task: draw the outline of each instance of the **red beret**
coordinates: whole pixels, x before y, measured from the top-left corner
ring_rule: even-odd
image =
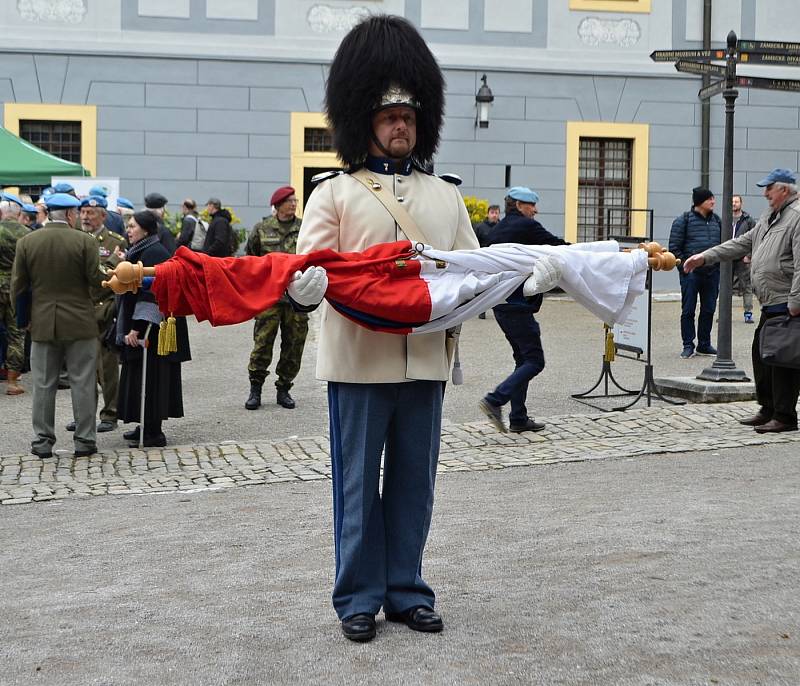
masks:
[[[270,205],[276,207],[279,205],[290,196],[295,194],[295,189],[290,186],[285,186],[277,189],[272,195],[270,201]]]

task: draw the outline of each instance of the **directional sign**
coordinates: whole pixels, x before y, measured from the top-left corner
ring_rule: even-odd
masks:
[[[754,40],[738,40],[738,49],[743,52],[774,53],[800,55],[800,43],[791,42],[758,41]]]
[[[672,62],[677,60],[686,59],[709,61],[712,60],[724,60],[726,57],[726,50],[722,49],[701,49],[699,50],[657,50],[652,52],[650,56],[651,60],[658,62]]]
[[[722,93],[725,88],[725,81],[723,80],[712,83],[708,86],[703,88],[698,91],[698,97],[701,99],[708,99],[720,93]]]
[[[739,76],[736,80],[736,84],[740,87],[787,91],[800,92],[800,80],[763,78]]]
[[[768,64],[800,67],[800,54],[788,54],[748,52],[740,52],[738,58],[739,62],[745,64]]]
[[[696,62],[680,60],[675,63],[676,70],[680,72],[703,75],[707,74],[710,75],[724,77],[726,73],[725,67],[705,62]]]

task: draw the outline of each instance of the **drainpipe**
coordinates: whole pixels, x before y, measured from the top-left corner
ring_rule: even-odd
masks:
[[[710,146],[710,99],[704,99],[701,105],[701,185],[706,188],[710,188],[710,164],[709,160]],[[704,0],[703,5],[703,49],[711,49],[711,41],[712,0]],[[710,75],[702,75],[702,86],[705,87],[709,85],[711,81]]]

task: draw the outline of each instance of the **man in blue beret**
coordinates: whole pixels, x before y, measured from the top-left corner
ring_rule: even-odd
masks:
[[[61,182],[53,186],[53,192],[57,194],[67,194],[72,196],[77,197],[74,187],[70,184],[65,182]]]
[[[104,207],[106,211],[104,222],[106,227],[111,231],[121,236],[125,236],[125,223],[120,213],[110,207],[106,204]],[[108,200],[108,190],[104,185],[96,184],[91,187],[89,191],[89,197],[101,197]]]
[[[10,396],[20,395],[25,391],[19,381],[25,365],[25,356],[24,351],[25,333],[17,326],[15,307],[15,299],[11,297],[11,275],[18,241],[29,233],[29,229],[21,222],[22,203],[18,197],[3,192],[0,198],[0,326],[4,327],[6,335],[6,347],[5,358],[7,387],[5,393]]]
[[[751,255],[751,284],[762,306],[760,319],[753,336],[752,358],[757,400],[761,408],[755,415],[739,422],[753,427],[757,433],[771,433],[797,430],[798,426],[796,406],[800,392],[800,370],[766,364],[760,356],[760,334],[765,322],[771,318],[781,316],[800,317],[800,203],[795,172],[777,167],[756,185],[764,189],[763,193],[769,206],[752,229],[746,233],[688,258],[682,268],[688,274],[698,268]]]
[[[23,237],[17,243],[11,282],[11,293],[14,300],[31,290],[29,321],[31,337],[31,370],[33,385],[32,423],[35,436],[31,448],[31,453],[41,458],[50,458],[56,439],[54,428],[55,400],[60,371],[65,362],[68,371],[76,428],[74,436],[75,456],[87,456],[96,452],[96,324],[90,288],[98,284],[102,278],[96,241],[85,232],[73,230],[78,222],[80,201],[72,195],[57,192],[47,197],[49,220],[42,228]]]
[[[103,395],[103,405],[100,409],[97,432],[111,431],[117,428],[117,404],[119,380],[119,359],[115,350],[111,350],[103,343],[106,332],[115,321],[116,309],[113,291],[96,284],[91,290],[97,330],[97,380]],[[116,251],[126,249],[126,240],[120,235],[112,231],[105,225],[107,202],[105,196],[90,196],[81,200],[80,217],[82,230],[95,239],[101,266],[112,270],[120,261]],[[73,420],[66,425],[67,431],[74,431],[77,423]]]
[[[541,340],[540,326],[533,315],[540,310],[543,299],[541,292],[531,297],[526,293],[524,283],[512,293],[504,303],[493,307],[495,318],[511,346],[515,365],[514,371],[491,392],[479,401],[479,407],[500,432],[507,431],[502,415],[502,406],[510,402],[509,428],[512,432],[539,431],[545,428],[544,424],[535,421],[527,414],[526,401],[529,382],[545,368],[545,362]],[[505,216],[489,234],[488,245],[503,243],[519,243],[529,245],[568,245],[566,241],[552,234],[535,219],[538,210],[539,194],[527,187],[517,186],[509,189],[505,199]],[[554,286],[558,279],[558,275],[552,274],[548,279]],[[543,268],[548,262],[540,260]]]

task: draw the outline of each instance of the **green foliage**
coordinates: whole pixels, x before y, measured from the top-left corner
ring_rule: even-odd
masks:
[[[469,214],[470,220],[473,225],[477,224],[485,220],[488,213],[489,201],[472,196],[466,196],[463,198],[466,207]]]

